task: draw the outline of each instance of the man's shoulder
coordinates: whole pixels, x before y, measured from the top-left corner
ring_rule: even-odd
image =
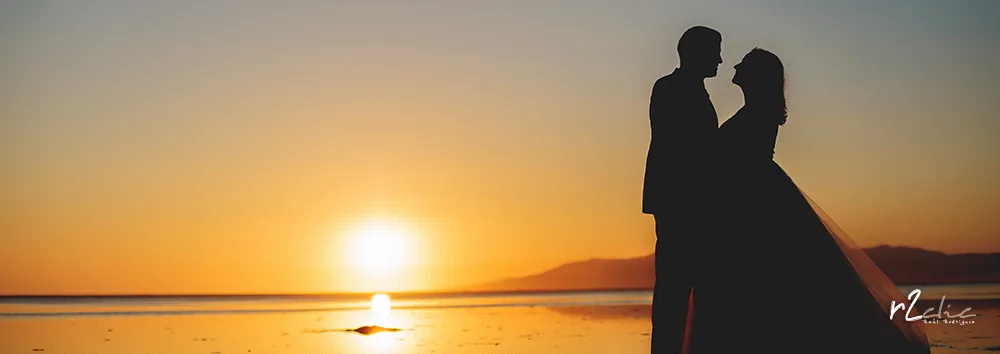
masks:
[[[652,89],[652,93],[664,93],[670,91],[674,91],[674,87],[676,86],[675,81],[671,74],[668,74],[661,77],[654,82]]]
[[[685,86],[682,79],[675,73],[671,73],[661,77],[654,82],[652,90],[653,92],[662,94],[667,93],[676,94],[683,93],[685,91]]]
[[[665,87],[673,85],[676,80],[675,79],[675,75],[673,73],[662,76],[654,82],[654,88],[659,87]]]

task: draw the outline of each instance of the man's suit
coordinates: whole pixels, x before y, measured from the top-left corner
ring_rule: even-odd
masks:
[[[643,190],[642,213],[654,215],[656,234],[656,280],[653,305],[652,353],[680,353],[683,341],[690,293],[697,281],[701,248],[698,244],[708,238],[709,214],[712,201],[715,136],[719,125],[717,114],[704,85],[704,78],[678,69],[656,81],[652,91],[649,108],[651,139],[647,157]]]

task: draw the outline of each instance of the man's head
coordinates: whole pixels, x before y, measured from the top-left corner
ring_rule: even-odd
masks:
[[[718,66],[723,62],[721,56],[721,44],[722,38],[720,33],[713,29],[702,26],[695,26],[685,31],[679,40],[677,48],[680,59],[682,69],[691,73],[704,77],[716,77],[718,70]]]

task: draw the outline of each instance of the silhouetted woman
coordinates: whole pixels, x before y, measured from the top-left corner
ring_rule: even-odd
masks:
[[[800,190],[773,159],[778,129],[787,119],[784,67],[779,58],[770,52],[757,48],[748,53],[735,67],[736,72],[732,81],[743,90],[745,105],[721,126],[719,133],[722,179],[719,204],[724,209],[718,226],[724,239],[715,241],[713,262],[719,270],[708,270],[707,284],[695,286],[693,320],[689,322],[689,353],[738,353],[756,351],[771,353],[930,353],[922,322],[905,320],[905,315],[899,312],[890,320],[889,311],[892,301],[909,304],[906,298],[877,266]]]

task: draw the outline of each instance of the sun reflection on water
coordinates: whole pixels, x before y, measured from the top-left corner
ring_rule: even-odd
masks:
[[[391,307],[390,299],[387,294],[374,294],[371,300],[371,312],[373,325],[383,326],[383,327],[388,325]]]

